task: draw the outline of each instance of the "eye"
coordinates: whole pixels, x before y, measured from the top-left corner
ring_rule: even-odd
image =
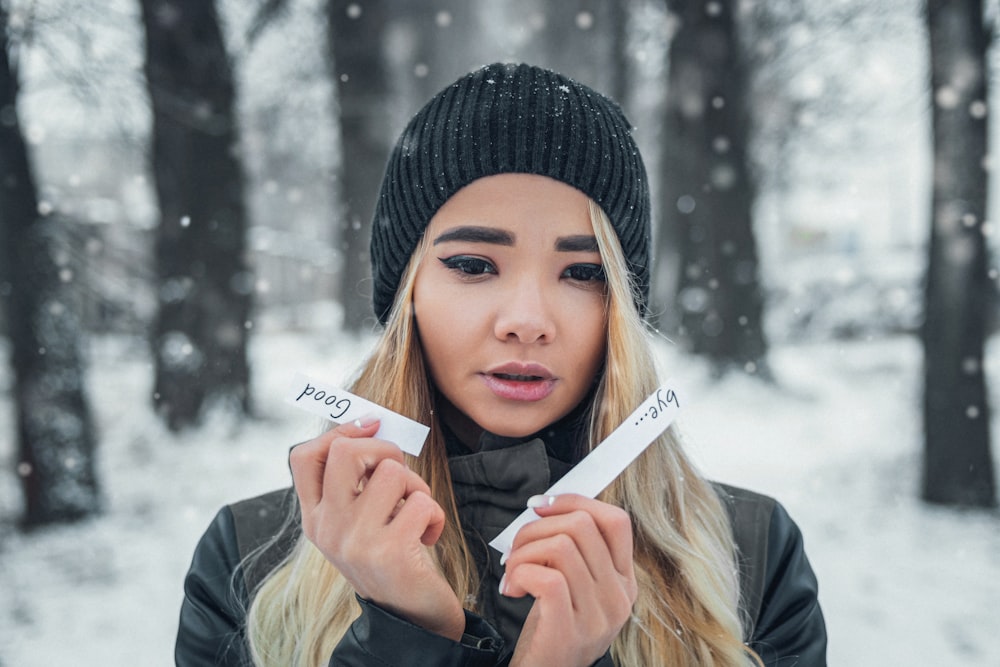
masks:
[[[584,282],[605,282],[606,279],[603,266],[598,264],[584,263],[586,264],[575,264],[567,267],[561,276],[569,279]]]
[[[460,255],[455,257],[439,258],[446,268],[471,276],[477,276],[487,274],[496,274],[497,270],[493,264],[486,260],[479,257]]]

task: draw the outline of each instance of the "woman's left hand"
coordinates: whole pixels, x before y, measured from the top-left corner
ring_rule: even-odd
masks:
[[[584,496],[568,495],[534,498],[546,501],[534,510],[541,518],[524,526],[515,537],[501,585],[501,593],[511,597],[534,596],[535,602],[525,622],[511,664],[516,667],[590,665],[603,656],[630,616],[638,591],[633,564],[633,540],[630,517],[623,509]]]

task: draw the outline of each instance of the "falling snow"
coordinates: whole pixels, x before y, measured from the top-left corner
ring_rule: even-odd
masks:
[[[768,291],[767,318],[776,388],[735,376],[713,384],[708,369],[665,348],[661,357],[670,375],[687,380],[696,401],[682,417],[693,457],[710,476],[778,496],[799,523],[821,583],[821,598],[831,634],[830,663],[848,665],[926,664],[992,667],[999,664],[1000,526],[997,516],[929,508],[916,501],[920,472],[920,357],[915,332],[920,322],[920,283],[925,235],[926,108],[933,103],[981,119],[996,107],[993,100],[970,99],[965,71],[937,91],[924,91],[922,32],[915,4],[907,25],[889,22],[869,45],[855,29],[832,31],[805,21],[792,25],[781,43],[765,35],[753,41],[754,53],[784,77],[789,52],[810,65],[789,76],[798,114],[767,113],[785,137],[807,136],[812,142],[780,162],[781,190],[763,181],[757,224]],[[287,275],[234,275],[229,285],[235,294],[254,293],[262,307],[243,327],[253,331],[254,397],[265,420],[235,423],[222,415],[181,439],[166,432],[150,406],[152,361],[142,340],[109,337],[92,340],[88,383],[101,437],[100,474],[107,493],[106,514],[85,524],[22,535],[12,529],[20,507],[19,482],[34,470],[18,460],[12,438],[0,438],[0,665],[171,664],[182,578],[196,540],[220,504],[285,485],[287,447],[312,435],[318,426],[285,408],[279,398],[292,369],[307,369],[336,381],[349,376],[366,343],[330,334],[337,308],[301,309],[275,325]],[[331,284],[329,270],[341,258],[328,241],[335,213],[326,179],[310,189],[299,172],[278,176],[265,170],[266,160],[294,153],[311,174],[330,171],[336,160],[330,85],[320,51],[308,46],[323,40],[320,0],[303,0],[291,9],[298,39],[291,45],[277,31],[265,32],[253,49],[238,40],[251,204],[257,221],[250,244],[261,257],[286,260],[303,284]],[[64,174],[69,187],[41,193],[40,214],[72,211],[73,196],[90,188],[92,152],[66,161],[66,138],[94,143],[100,156],[119,156],[118,132],[136,142],[148,132],[137,3],[113,0],[103,13],[67,12],[68,0],[30,3],[41,24],[69,25],[89,39],[46,44],[59,50],[58,64],[88,97],[94,113],[79,114],[79,97],[61,91],[44,48],[25,49],[22,122],[42,173]],[[82,218],[148,230],[156,223],[154,198],[141,154],[115,188],[80,209]],[[625,107],[639,118],[662,102],[663,35],[676,30],[659,3],[647,3],[632,56],[645,76]],[[510,14],[489,22],[511,53],[548,26],[545,13],[527,11],[520,30],[509,30]],[[40,354],[65,354],[60,321],[72,308],[52,300],[39,317],[46,334]],[[204,360],[189,338],[169,334],[158,351],[170,363],[195,368]],[[963,359],[961,372],[986,375],[991,387],[1000,387],[1000,351],[995,340],[985,359]],[[0,366],[0,433],[15,433],[9,370]],[[979,221],[962,210],[947,210],[936,224],[961,225],[995,236],[992,211]],[[28,425],[60,439],[74,436],[84,425],[52,414]],[[182,302],[195,286],[191,278],[167,280],[157,297],[164,303]],[[252,4],[229,0],[224,5],[237,35],[253,16]],[[42,396],[83,382],[78,375],[50,373],[37,390]],[[700,286],[681,295],[682,307],[703,313],[712,295]],[[53,259],[66,286],[81,286],[84,277],[65,255]],[[592,12],[578,12],[571,26],[597,38],[603,27]],[[79,470],[80,455],[63,450],[44,464]],[[958,406],[970,420],[997,413],[988,404]],[[449,11],[433,14],[442,36],[458,28]],[[703,113],[706,100],[695,94],[680,101],[686,113]],[[695,210],[697,192],[673,203],[681,213]],[[109,72],[94,90],[83,66]],[[96,263],[106,262],[98,239],[85,247]],[[637,136],[656,147],[655,128],[647,122]],[[710,144],[721,157],[733,148],[721,135]],[[815,2],[811,11],[836,11],[844,2]],[[231,328],[215,333],[223,341],[236,341],[242,332]],[[364,19],[363,3],[350,3],[346,16]],[[434,75],[426,63],[412,63],[416,78]],[[732,178],[723,167],[712,175],[717,188]],[[721,15],[723,4],[704,3],[709,16]],[[24,23],[26,12],[13,12],[12,27]],[[319,333],[276,334],[291,328]]]

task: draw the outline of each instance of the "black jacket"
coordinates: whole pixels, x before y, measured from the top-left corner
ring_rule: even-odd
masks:
[[[296,512],[294,495],[288,488],[222,508],[199,542],[186,580],[175,657],[179,667],[249,665],[243,630],[248,592],[290,549],[299,530],[285,519]],[[826,631],[817,596],[817,583],[804,552],[800,530],[775,500],[739,488],[715,485],[731,516],[740,556],[741,594],[752,619],[746,639],[768,667],[825,667]],[[511,599],[496,594],[501,568],[495,554],[484,546],[474,552],[483,582],[478,603],[479,615],[467,613],[466,633],[460,643],[435,635],[359,598],[362,613],[332,654],[329,665],[389,665],[401,667],[469,667],[507,665],[531,598]],[[462,522],[467,527],[469,545],[484,545],[521,511],[528,496],[542,492],[568,469],[539,439],[515,445],[497,439],[478,453],[450,457],[450,465]],[[263,548],[251,571],[239,566],[245,555]],[[613,667],[610,655],[605,655],[595,666]]]

